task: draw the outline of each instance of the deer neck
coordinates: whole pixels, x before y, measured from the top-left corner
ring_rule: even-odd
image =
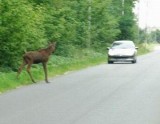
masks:
[[[49,56],[51,55],[53,51],[48,48],[47,47],[46,51]]]

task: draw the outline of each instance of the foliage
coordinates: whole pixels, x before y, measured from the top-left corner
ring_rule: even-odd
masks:
[[[34,50],[41,48],[46,46],[48,41],[57,41],[57,46],[56,55],[67,57],[73,57],[73,53],[78,49],[86,49],[86,48],[102,52],[106,49],[106,45],[117,39],[129,39],[134,40],[136,35],[135,33],[136,27],[135,19],[132,9],[134,5],[135,0],[126,0],[123,7],[121,1],[109,0],[96,0],[92,1],[72,0],[8,0],[1,0],[0,7],[0,65],[9,69],[16,70],[20,62],[22,55],[25,51]],[[123,10],[124,14],[122,15]]]
[[[65,72],[72,71],[90,66],[91,66],[102,63],[106,60],[106,55],[101,53],[94,52],[94,51],[87,50],[83,50],[81,51],[83,55],[79,54],[75,57],[77,58],[69,57],[65,57],[53,55],[50,59],[48,66],[49,76],[55,76],[60,74],[64,74]],[[1,81],[0,82],[0,93],[12,89],[18,88],[18,87],[31,84],[32,82],[29,77],[27,72],[24,69],[21,74],[18,80],[16,77],[17,72],[7,72],[9,73],[0,72]],[[32,73],[34,78],[37,82],[40,80],[44,80],[44,77],[43,68],[41,64],[37,65],[33,65],[31,73]],[[79,50],[76,50],[76,53],[79,53]]]
[[[92,32],[92,42],[93,46],[97,48],[98,50],[101,47],[106,46],[106,43],[110,43],[113,42],[113,41],[120,32],[119,28],[118,30],[119,23],[118,25],[118,21],[114,16],[114,15],[109,14],[110,10],[109,8],[111,5],[111,0],[106,1],[96,0],[93,2],[92,13]]]
[[[160,43],[160,30],[159,29],[155,29],[157,30],[151,28],[150,31],[146,28],[144,29],[140,29],[139,32],[139,40],[142,42],[147,43],[151,43],[155,42]]]
[[[24,51],[35,49],[42,46],[45,42],[44,38],[45,35],[43,29],[43,18],[41,15],[42,9],[41,7],[37,7],[33,8],[31,4],[24,0],[11,0],[13,1],[8,0],[4,0],[1,2],[0,11],[1,9],[0,16],[0,64],[1,66],[12,67],[16,67],[17,61]]]
[[[55,76],[61,74],[63,74],[69,71],[73,71],[78,69],[83,68],[94,65],[104,63],[106,60],[106,53],[99,53],[91,50],[85,49],[76,49],[76,52],[74,53],[74,57],[65,57],[53,55],[50,59],[50,60],[48,64],[49,76]],[[32,83],[32,82],[29,77],[27,72],[24,70],[23,70],[18,80],[16,77],[16,72],[10,72],[6,73],[0,72],[1,81],[0,82],[0,93],[12,89],[17,88],[23,85],[28,85]],[[44,76],[43,69],[41,65],[34,65],[31,72],[33,75],[36,81],[40,80],[44,80]],[[138,54],[143,54],[148,52],[151,51],[151,47],[149,47],[154,45],[141,44],[137,46],[139,47],[138,51]],[[81,54],[78,53],[81,52]]]
[[[121,0],[119,1],[112,1],[112,6],[114,7],[111,7],[111,11],[115,16],[116,14],[116,17],[119,21],[118,20],[119,24],[119,29],[121,33],[117,36],[117,39],[126,39],[135,40],[137,36],[138,32],[137,32],[138,27],[136,23],[135,16],[133,12],[133,8],[135,4],[135,1],[137,0],[125,0],[121,1]]]
[[[158,29],[156,30],[151,31],[149,35],[151,36],[149,36],[150,40],[148,40],[152,42],[156,42],[160,43],[160,30]]]

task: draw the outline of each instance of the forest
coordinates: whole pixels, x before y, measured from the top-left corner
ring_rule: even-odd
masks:
[[[27,51],[35,50],[46,47],[48,43],[53,41],[57,43],[55,55],[58,56],[71,58],[77,56],[77,51],[81,54],[84,54],[79,51],[83,51],[85,49],[102,53],[106,52],[107,45],[108,45],[115,40],[126,39],[132,40],[136,42],[137,38],[138,27],[136,22],[136,18],[133,12],[133,10],[136,0],[84,0],[86,1],[78,0],[1,0],[0,7],[0,71],[6,70],[6,68],[9,70],[16,71],[21,62],[23,54]]]

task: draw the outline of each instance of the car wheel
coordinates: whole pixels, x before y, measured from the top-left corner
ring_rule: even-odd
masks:
[[[133,63],[137,63],[137,60],[136,59],[131,62]]]
[[[108,64],[113,64],[113,61],[108,61]]]

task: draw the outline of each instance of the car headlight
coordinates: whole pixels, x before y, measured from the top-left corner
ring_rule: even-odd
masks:
[[[115,55],[115,52],[111,50],[108,52],[109,57],[110,56],[111,56]]]
[[[132,56],[134,56],[135,52],[133,51],[129,51],[125,53],[125,55]]]

